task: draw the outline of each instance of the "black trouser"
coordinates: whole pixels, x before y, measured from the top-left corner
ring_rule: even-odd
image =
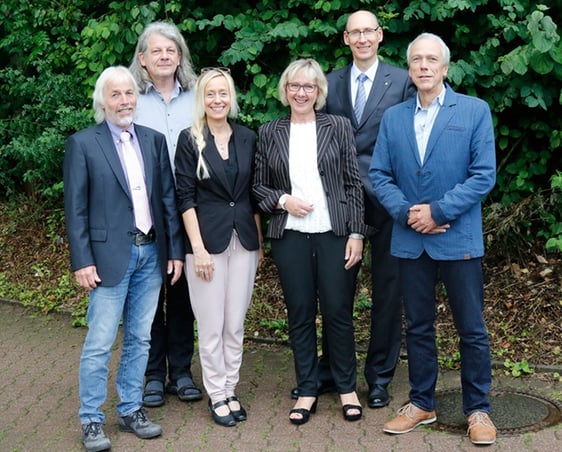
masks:
[[[158,306],[151,330],[151,343],[147,368],[145,374],[147,381],[156,380],[165,383],[167,374],[170,381],[175,384],[178,378],[187,376],[192,378],[191,363],[194,351],[194,317],[190,302],[187,282],[184,272],[174,285],[170,285],[170,277],[165,285],[162,285],[159,298]]]
[[[294,357],[296,378],[300,396],[315,396],[317,392],[318,371],[316,321],[317,307],[319,303],[324,325],[323,336],[326,340],[330,351],[330,366],[338,392],[343,394],[355,391],[356,385],[356,363],[352,311],[356,277],[359,265],[345,271],[345,248],[348,237],[337,237],[331,232],[316,234],[310,234],[286,230],[283,239],[271,241],[272,255],[277,266],[287,308],[289,325],[289,334]]]
[[[387,386],[393,377],[400,353],[402,336],[402,304],[400,284],[399,259],[390,255],[390,249],[393,221],[387,214],[383,221],[379,223],[380,229],[370,238],[371,246],[372,298],[370,337],[364,372],[366,381],[369,386],[376,384]]]
[[[400,355],[402,336],[402,300],[400,287],[399,260],[390,254],[390,247],[393,224],[393,220],[379,203],[375,205],[370,204],[370,217],[376,219],[376,233],[369,237],[371,248],[372,304],[371,313],[370,337],[364,372],[366,382],[370,387],[376,384],[385,386],[389,384],[393,377]],[[330,350],[323,336],[322,345],[322,356],[319,362],[319,381],[330,384],[333,380],[329,362]]]

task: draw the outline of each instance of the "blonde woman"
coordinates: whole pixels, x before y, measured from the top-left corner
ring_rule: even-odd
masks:
[[[199,349],[204,385],[209,397],[209,410],[214,421],[221,426],[232,426],[248,417],[235,393],[242,359],[245,315],[250,302],[257,266],[262,257],[260,219],[251,200],[251,184],[256,141],[254,132],[227,119],[236,117],[238,110],[234,83],[228,70],[224,68],[205,68],[195,86],[194,119],[192,127],[182,131],[179,137],[175,159],[178,205],[188,237],[185,269],[192,306],[198,327]]]

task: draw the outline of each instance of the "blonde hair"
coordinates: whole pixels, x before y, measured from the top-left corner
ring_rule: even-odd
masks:
[[[313,59],[308,58],[296,60],[289,64],[282,74],[279,81],[278,88],[280,100],[284,106],[288,106],[289,103],[286,92],[286,87],[290,80],[295,77],[297,73],[302,71],[304,75],[314,80],[318,88],[318,96],[314,108],[317,110],[321,110],[324,106],[326,101],[328,90],[328,85],[327,80],[322,69],[317,61]]]
[[[207,144],[205,138],[208,134],[208,128],[205,109],[205,91],[206,87],[211,80],[217,77],[224,77],[228,85],[230,97],[230,109],[228,115],[231,119],[238,117],[239,108],[236,97],[236,91],[233,79],[228,71],[218,68],[212,68],[202,73],[197,80],[195,87],[194,112],[193,122],[190,131],[191,137],[198,151],[198,157],[196,175],[199,180],[209,178],[209,173],[203,158],[203,151]]]

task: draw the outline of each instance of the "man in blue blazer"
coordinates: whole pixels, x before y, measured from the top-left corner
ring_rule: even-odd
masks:
[[[444,283],[456,328],[460,337],[461,375],[464,413],[467,417],[469,437],[474,444],[491,444],[495,442],[496,430],[489,417],[490,407],[488,396],[491,383],[491,361],[488,337],[483,315],[484,294],[481,261],[484,253],[481,212],[481,201],[492,189],[495,183],[495,149],[493,123],[488,105],[480,99],[456,93],[444,81],[449,67],[450,53],[443,39],[425,32],[409,44],[407,52],[410,75],[418,90],[418,96],[391,108],[384,114],[370,169],[375,194],[394,219],[391,247],[392,254],[399,258],[401,282],[407,325],[407,343],[410,386],[410,402],[399,410],[398,416],[384,425],[384,432],[396,434],[405,433],[422,424],[436,421],[434,392],[438,373],[437,350],[435,340],[435,288],[438,278]]]
[[[353,63],[327,75],[329,86],[325,112],[350,118],[356,142],[358,164],[363,187],[365,214],[365,223],[371,227],[369,238],[371,245],[372,306],[371,311],[370,341],[365,363],[364,374],[369,389],[368,406],[372,408],[385,407],[390,401],[388,386],[393,377],[400,353],[402,337],[401,333],[402,323],[401,297],[399,287],[398,262],[390,253],[390,240],[393,220],[376,199],[368,173],[372,155],[383,113],[386,109],[415,95],[415,89],[406,70],[389,65],[378,59],[378,48],[383,39],[383,32],[375,15],[368,11],[357,11],[349,16],[343,36],[345,44],[349,46],[353,57]],[[325,392],[333,386],[328,360],[329,350],[323,340],[323,355],[320,361],[320,372],[319,393]],[[358,84],[357,77],[365,73],[365,107],[359,119],[355,113]]]
[[[170,167],[165,137],[154,130],[133,124],[138,88],[130,72],[125,67],[109,67],[99,76],[93,96],[96,126],[80,131],[68,138],[64,163],[65,212],[71,259],[71,267],[79,284],[89,291],[88,330],[81,355],[79,382],[80,403],[79,416],[82,427],[82,439],[87,451],[106,450],[111,445],[102,428],[105,418],[100,408],[106,399],[108,363],[121,318],[123,322],[123,345],[116,383],[119,400],[117,407],[120,429],[135,434],[142,439],[161,435],[162,428],[148,419],[142,408],[143,377],[147,362],[152,321],[157,305],[160,286],[167,274],[173,274],[174,283],[181,274],[184,255],[184,243],[176,208],[173,176]],[[133,190],[141,194],[133,196]]]

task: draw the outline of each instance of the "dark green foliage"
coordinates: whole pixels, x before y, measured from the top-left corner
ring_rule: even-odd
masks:
[[[377,14],[385,32],[385,39],[379,53],[383,60],[405,67],[406,46],[419,32],[428,31],[441,35],[451,48],[452,59],[448,80],[456,90],[484,98],[492,107],[497,139],[498,183],[489,200],[506,206],[550,190],[551,179],[562,166],[560,154],[562,131],[562,44],[557,23],[562,14],[561,2],[522,0],[425,0],[376,2],[368,0],[209,1],[204,3],[191,0],[158,2],[87,0],[32,1],[4,0],[0,8],[0,183],[6,197],[24,191],[36,197],[50,197],[53,203],[61,203],[61,168],[65,137],[92,122],[90,98],[94,82],[102,69],[110,65],[130,63],[137,37],[147,23],[156,20],[169,20],[177,24],[187,38],[196,68],[217,65],[230,67],[238,86],[242,121],[256,130],[260,124],[287,113],[278,101],[277,84],[280,74],[289,62],[299,57],[314,57],[327,72],[349,63],[350,54],[341,39],[347,15],[357,9],[370,9]],[[559,236],[561,215],[554,205],[555,211],[540,220],[539,230],[546,239]]]

